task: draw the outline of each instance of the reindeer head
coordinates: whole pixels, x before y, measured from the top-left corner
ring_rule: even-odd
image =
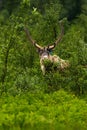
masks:
[[[27,28],[24,28],[25,31],[29,41],[37,48],[40,58],[45,57],[43,58],[48,58],[50,54],[50,53],[61,40],[64,33],[64,31],[63,27],[62,22],[59,22],[61,30],[61,33],[57,40],[53,43],[53,45],[44,46],[44,47],[41,46],[36,43],[35,40],[31,39],[33,38],[31,37],[29,32]]]

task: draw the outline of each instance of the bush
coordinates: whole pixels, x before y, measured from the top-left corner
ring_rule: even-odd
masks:
[[[87,126],[87,111],[86,106],[87,108],[87,103],[84,101],[80,99],[80,100],[73,95],[71,95],[62,90],[58,91],[57,91],[52,94],[47,94],[39,92],[38,94],[38,92],[34,94],[35,93],[27,93],[20,95],[14,97],[9,95],[2,95],[4,96],[0,98],[1,109],[0,107],[0,126],[1,130],[12,129],[35,129],[39,130],[39,129],[43,130],[46,129],[53,130],[51,129],[58,130],[59,127],[62,130],[68,128],[66,129],[72,130],[77,129],[84,130],[82,129],[86,130]]]

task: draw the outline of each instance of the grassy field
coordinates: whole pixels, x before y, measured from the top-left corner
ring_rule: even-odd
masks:
[[[0,130],[59,130],[57,129],[64,130],[87,130],[87,104],[85,100],[79,99],[73,95],[69,94],[66,92],[62,90],[49,94],[41,93],[28,93],[16,96],[15,97],[6,95],[0,98]]]

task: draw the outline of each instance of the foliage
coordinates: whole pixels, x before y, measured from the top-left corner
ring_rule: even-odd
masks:
[[[73,0],[60,0],[51,0],[45,1],[37,0],[17,0],[13,1],[9,0],[1,0],[0,11],[0,106],[0,129],[3,130],[28,129],[28,128],[37,130],[39,129],[56,130],[69,129],[73,130],[77,129],[82,130],[87,130],[87,109],[86,111],[87,103],[87,67],[87,4],[86,0],[81,0],[77,1]],[[25,26],[28,28],[33,39],[35,39],[37,43],[43,46],[54,43],[60,33],[59,24],[58,22],[62,19],[64,28],[64,35],[62,40],[52,53],[56,54],[61,58],[69,61],[70,67],[62,71],[56,71],[53,69],[57,65],[50,64],[54,67],[49,67],[49,73],[43,76],[40,68],[39,57],[37,52],[32,44],[28,40],[24,31]],[[79,99],[73,95],[83,97],[83,99]],[[50,63],[47,60],[46,65],[49,66]]]
[[[46,60],[46,59],[43,61],[47,72],[49,73],[49,71],[53,72],[54,70],[57,70],[57,67],[60,65],[58,63],[54,63],[49,60]],[[53,71],[52,71],[53,70]]]
[[[61,43],[55,50],[55,53],[65,60],[69,60],[70,64],[70,68],[69,68],[64,71],[55,72],[54,70],[53,75],[51,70],[56,67],[54,67],[50,68],[51,67],[47,67],[51,71],[44,76],[46,77],[43,77],[39,68],[40,68],[38,56],[33,46],[27,41],[25,33],[23,29],[27,22],[27,26],[29,27],[30,32],[32,32],[32,37],[38,41],[36,42],[38,42],[44,45],[54,42],[59,32],[59,29],[58,22],[62,15],[64,7],[63,6],[64,2],[62,0],[62,3],[58,1],[57,2],[49,1],[48,3],[44,2],[44,13],[39,12],[38,8],[33,6],[30,0],[24,0],[22,1],[17,1],[19,2],[19,6],[17,5],[18,8],[15,11],[15,6],[12,12],[12,13],[8,19],[7,18],[9,10],[6,10],[11,7],[10,6],[6,6],[7,8],[2,10],[2,14],[3,18],[6,18],[6,22],[1,20],[0,30],[1,34],[0,41],[0,58],[1,56],[0,63],[0,72],[1,92],[5,91],[6,92],[7,92],[14,88],[18,94],[20,89],[20,91],[30,90],[28,91],[37,90],[34,88],[38,88],[38,91],[41,87],[43,83],[44,85],[45,83],[46,89],[43,84],[42,90],[45,91],[49,91],[58,90],[59,88],[63,88],[69,91],[72,91],[78,95],[82,94],[86,94],[87,90],[86,89],[87,78],[86,80],[87,72],[87,60],[86,31],[86,24],[87,22],[85,13],[86,13],[84,5],[85,1],[84,1],[82,6],[81,7],[83,13],[79,15],[78,19],[74,20],[73,21],[71,25],[69,25],[69,21],[66,20],[63,22],[65,30],[65,34]],[[10,5],[13,3],[9,1],[5,3],[7,4],[5,5]],[[49,86],[54,89],[49,89]],[[36,79],[37,81],[37,86],[36,84]],[[81,25],[84,23],[84,26]],[[15,1],[15,5],[16,7],[16,3]],[[33,85],[33,87],[29,87]]]
[[[73,95],[70,95],[62,90],[60,91],[56,91],[55,93],[48,95],[50,94],[45,94],[41,92],[39,93],[29,93],[15,96],[15,97],[7,95],[4,95],[4,97],[0,98],[0,102],[1,106],[0,111],[0,126],[1,130],[8,129],[24,129],[35,129],[39,130],[39,129],[43,130],[46,129],[53,130],[51,129],[58,130],[58,128],[62,130],[68,128],[66,129],[73,130],[78,129],[82,130],[86,130],[87,126],[87,111],[86,106],[87,108],[87,104],[85,101],[81,100],[80,100]]]

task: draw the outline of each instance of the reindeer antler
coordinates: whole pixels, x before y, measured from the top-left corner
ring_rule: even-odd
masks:
[[[26,27],[25,26],[24,30],[26,34],[29,41],[34,45],[35,43],[35,39],[34,41],[30,35],[30,33]]]
[[[47,48],[49,50],[53,50],[51,49],[55,48],[56,45],[60,42],[62,38],[64,33],[64,29],[63,26],[62,21],[59,22],[61,30],[61,31],[60,35],[56,41],[55,41],[53,45],[48,45]],[[27,28],[25,27],[24,29],[29,41],[38,49],[40,50],[44,50],[42,49],[45,48],[37,44],[35,40],[31,39],[33,38],[31,37],[29,32]]]
[[[59,23],[60,24],[61,32],[60,36],[59,37],[56,41],[55,44],[57,45],[62,39],[64,32],[63,24],[61,20]]]
[[[43,49],[43,47],[42,47],[36,43],[36,41],[32,39],[31,35],[30,34],[30,33],[26,27],[25,26],[24,30],[27,36],[29,41],[38,49]]]
[[[47,48],[52,50],[54,47],[55,49],[55,47],[62,39],[64,32],[63,24],[61,20],[59,23],[60,25],[61,31],[60,35],[56,41],[55,41],[53,45],[47,46],[49,47]]]

